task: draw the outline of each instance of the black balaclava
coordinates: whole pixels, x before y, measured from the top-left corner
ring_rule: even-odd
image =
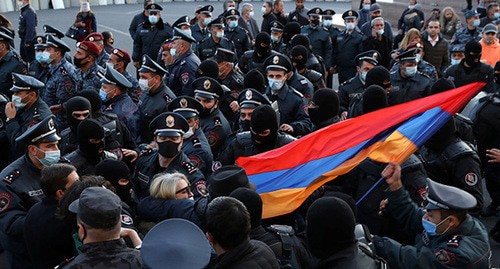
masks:
[[[290,57],[297,70],[302,70],[306,68],[306,64],[309,56],[308,49],[302,45],[298,45],[292,48]]]
[[[276,113],[272,107],[267,105],[261,105],[254,110],[252,114],[251,121],[251,134],[255,147],[261,151],[267,151],[275,148],[277,138],[278,134],[278,121]],[[269,129],[270,131],[269,135],[264,137],[257,134]]]
[[[495,73],[495,79],[496,83],[500,85],[500,61],[498,61],[495,65],[494,69]]]
[[[385,89],[389,88],[391,85],[390,77],[390,73],[385,67],[381,66],[376,66],[367,72],[365,83],[365,87],[367,87],[371,85],[377,85]]]
[[[388,99],[386,91],[381,87],[377,85],[370,85],[365,91],[363,94],[362,99],[363,114],[378,110],[383,108],[388,107]]]
[[[444,148],[447,144],[446,142],[455,137],[456,130],[454,118],[452,117],[451,119],[446,122],[444,126],[443,126],[431,137],[427,140],[424,144],[427,148],[438,151]]]
[[[244,78],[244,89],[250,88],[254,89],[258,91],[262,94],[265,94],[266,84],[265,78],[263,74],[257,69],[253,69],[246,74]]]
[[[267,56],[269,56],[271,49],[272,49],[271,44],[272,41],[270,35],[266,32],[262,32],[258,34],[257,35],[255,39],[255,52],[257,52],[258,56],[263,59],[267,58]]]
[[[98,122],[92,119],[86,119],[79,124],[77,133],[78,139],[79,149],[88,162],[95,165],[100,162],[100,158],[104,152],[104,139],[105,135],[103,126]],[[97,139],[102,140],[98,144],[90,143],[89,139]]]
[[[465,55],[464,61],[470,68],[474,68],[475,66],[479,65],[482,51],[482,48],[480,43],[474,40],[472,40],[466,44],[464,53]]]
[[[229,196],[234,198],[238,200],[244,204],[248,211],[250,215],[251,229],[253,229],[261,225],[262,215],[262,200],[257,192],[248,188],[240,187],[231,192]]]
[[[197,78],[202,77],[209,77],[218,80],[219,72],[218,64],[214,60],[208,59],[200,63],[196,72],[196,76]]]
[[[104,177],[107,180],[112,183],[116,190],[116,194],[119,196],[122,201],[128,204],[132,201],[132,197],[131,193],[133,185],[130,179],[130,170],[127,165],[123,162],[118,160],[107,159],[98,163],[95,168],[95,175]],[[121,179],[129,180],[128,184],[124,185],[118,184]]]
[[[311,47],[310,43],[310,39],[307,36],[298,34],[293,37],[290,43],[290,45],[292,48],[298,46],[298,45],[302,45],[303,46],[309,50]]]
[[[85,90],[80,92],[79,91],[78,95],[83,97],[87,99],[90,102],[91,106],[92,114],[95,115],[101,112],[102,112],[102,101],[100,97],[98,92],[94,90]]]
[[[293,21],[295,22],[290,22],[285,25],[284,28],[282,37],[283,41],[283,43],[288,44],[294,36],[300,34],[301,32],[301,25],[297,22]]]
[[[338,115],[339,111],[339,99],[337,93],[333,90],[329,88],[324,88],[316,91],[313,95],[311,100],[314,104],[318,106],[317,108],[308,108],[309,116],[311,120],[316,126],[320,126],[320,124]]]
[[[443,92],[456,88],[455,84],[451,80],[444,78],[440,78],[432,85],[431,90],[431,94],[435,94]]]
[[[313,256],[320,259],[325,259],[352,245],[356,242],[354,234],[355,224],[355,217],[349,205],[341,199],[333,197],[324,197],[317,200],[312,204],[307,213],[307,224],[306,231],[308,248]]]
[[[71,114],[75,111],[80,111],[89,110],[89,112],[91,112],[91,103],[86,98],[79,96],[74,96],[64,103],[64,108],[66,112],[66,117],[70,126],[71,131],[75,134],[76,134],[78,125],[82,120],[75,119]],[[89,115],[90,118],[90,113]]]

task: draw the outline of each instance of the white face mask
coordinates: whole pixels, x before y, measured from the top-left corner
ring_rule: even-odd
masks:
[[[266,7],[262,7],[261,9],[262,13],[264,13],[265,14],[267,10],[267,8]]]
[[[350,31],[355,29],[355,23],[346,23],[346,30]]]
[[[150,90],[152,88],[149,85],[149,80],[145,79],[139,79],[139,85],[141,89],[145,92]]]
[[[252,12],[249,12],[249,16],[252,17],[254,16],[254,11],[250,11]]]
[[[188,139],[189,138],[193,135],[194,135],[194,132],[193,127],[189,127],[189,129],[183,136],[184,139]]]
[[[217,39],[218,38],[222,38],[224,35],[224,31],[217,31],[216,34]]]

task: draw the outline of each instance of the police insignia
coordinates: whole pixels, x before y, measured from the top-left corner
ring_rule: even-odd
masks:
[[[10,193],[6,192],[2,192],[1,194],[0,192],[0,213],[7,209],[9,205],[11,200],[12,200],[12,195]]]
[[[234,15],[235,14],[235,10],[233,10],[235,9],[231,10],[231,14]]]
[[[455,256],[454,254],[443,249],[440,249],[434,253],[438,261],[444,264],[455,264],[456,261]]]
[[[187,99],[183,98],[179,101],[179,103],[182,108],[186,108],[188,106],[188,102]]]
[[[92,41],[90,42],[94,41],[94,37],[92,35],[90,38],[89,36],[89,41]]]
[[[195,186],[196,191],[202,195],[204,195],[204,196],[208,194],[208,193],[206,189],[206,182],[203,180],[201,180],[199,181],[194,184]]]
[[[172,127],[175,125],[175,120],[173,116],[169,115],[168,117],[167,115],[166,122],[167,127],[171,128]]]
[[[132,225],[133,223],[133,221],[131,217],[127,215],[122,214],[121,217],[121,223],[125,225]]]
[[[459,246],[461,239],[462,241],[462,236],[460,235],[455,235],[447,242],[447,246],[454,247],[455,247],[455,248]]]
[[[181,80],[183,84],[187,84],[187,83],[189,80],[189,73],[185,72],[186,73],[182,73],[181,76]]]
[[[273,26],[273,27],[277,27],[278,26],[276,21],[275,23],[274,21]]]
[[[251,90],[247,90],[245,94],[246,101],[247,100],[251,100],[253,96],[252,92]]]
[[[352,11],[349,11],[348,14],[350,16],[352,16],[353,15]]]
[[[147,61],[146,57],[143,57],[143,59],[142,64],[146,64]]]
[[[211,167],[213,172],[214,172],[222,167],[222,166],[221,162],[217,161],[215,161],[212,163],[212,167]]]
[[[156,6],[153,4],[151,7],[151,9],[156,9]]]
[[[279,56],[275,56],[273,59],[273,64],[278,64],[279,62]]]
[[[206,79],[203,85],[205,90],[209,90],[211,86],[211,84],[210,80],[207,79],[207,81]]]
[[[477,184],[478,180],[478,176],[476,174],[471,172],[471,173],[466,174],[465,177],[465,183],[470,186],[475,186]]]
[[[48,127],[50,131],[51,129],[51,131],[55,129],[55,124],[53,120],[54,119],[50,119],[48,122]]]
[[[38,44],[43,44],[43,38],[42,37],[38,37],[37,40]]]
[[[319,8],[318,10],[317,8],[315,12],[317,13],[315,14],[317,14],[321,13],[320,12]]]

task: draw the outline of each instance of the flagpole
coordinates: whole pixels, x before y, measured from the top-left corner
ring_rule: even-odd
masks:
[[[376,188],[384,181],[385,177],[382,176],[365,194],[357,201],[355,205],[358,206],[373,192],[375,188]]]

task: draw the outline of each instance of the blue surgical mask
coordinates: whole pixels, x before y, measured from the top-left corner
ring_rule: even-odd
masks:
[[[232,28],[236,28],[238,25],[238,21],[230,21],[228,24],[229,27]]]
[[[421,61],[421,54],[417,54],[415,55],[417,63]]]
[[[192,36],[192,32],[191,29],[186,29],[188,30],[182,30],[180,31],[189,36]]]
[[[495,13],[494,16],[496,19],[500,18],[500,13]]]
[[[371,6],[372,5],[367,4],[369,5],[363,5],[363,9],[366,11],[369,11]]]
[[[269,86],[271,90],[272,95],[273,94],[280,90],[283,86],[283,81],[281,80],[272,79],[268,78]]]
[[[59,150],[53,151],[47,151],[47,152],[40,150],[42,149],[36,148],[39,150],[45,153],[45,157],[41,159],[36,158],[40,161],[40,163],[46,167],[57,163],[60,161],[60,152]]]
[[[99,93],[100,97],[103,102],[105,102],[107,99],[107,93],[101,89],[100,88]]]
[[[324,20],[323,22],[323,26],[325,27],[329,27],[333,25],[333,21],[331,20]]]
[[[45,62],[45,63],[49,64],[54,60],[50,57],[50,53],[46,51],[44,51],[43,54],[43,58]]]
[[[14,104],[16,108],[16,109],[20,109],[25,107],[26,105],[26,104],[22,102],[22,98],[19,96],[13,95],[12,97],[12,101]]]
[[[179,56],[176,54],[176,49],[175,48],[171,48],[169,52],[170,52],[171,56],[175,57]]]
[[[262,7],[261,9],[262,13],[264,13],[265,14],[267,9],[265,8],[267,7]]]
[[[148,18],[148,19],[151,24],[156,24],[158,21],[159,20],[158,17],[154,15],[150,15]]]
[[[275,36],[271,35],[271,38],[272,42],[278,42],[279,40],[279,36]]]
[[[478,27],[480,25],[480,21],[481,20],[478,19],[474,20],[473,25],[474,27]]]
[[[207,17],[209,18],[204,18],[203,22],[204,26],[208,26],[208,24],[212,21],[211,17]]]
[[[405,70],[405,75],[408,77],[414,77],[417,72],[417,66],[413,66],[415,67],[406,67]]]
[[[448,217],[444,219],[440,222],[437,224],[435,224],[431,222],[428,220],[424,219],[424,216],[422,219],[422,225],[424,229],[429,236],[434,236],[438,235],[437,232],[437,227],[441,225],[442,223],[448,219]],[[439,234],[440,235],[444,233],[445,233],[448,229],[443,232],[443,233]]]
[[[361,75],[361,79],[362,81],[366,81],[367,72],[362,72]]]
[[[42,64],[44,64],[45,63],[44,58],[44,52],[37,52],[36,51],[35,56],[36,61]]]
[[[455,65],[460,63],[462,61],[458,59],[451,59],[451,65]]]

